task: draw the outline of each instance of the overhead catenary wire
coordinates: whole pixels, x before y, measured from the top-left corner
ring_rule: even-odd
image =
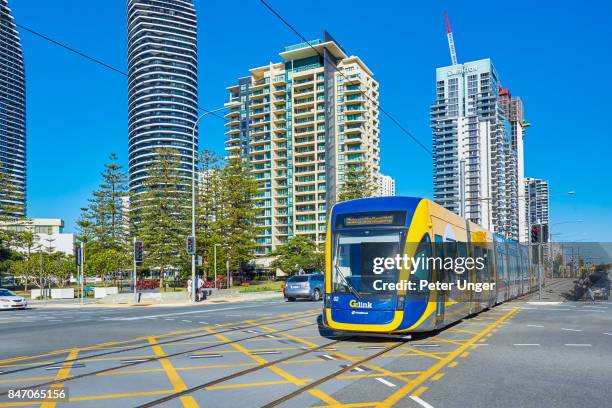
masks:
[[[71,46],[57,40],[47,35],[1,16],[0,17],[0,21],[7,22],[22,30],[26,31],[40,38],[66,50],[101,66],[124,76],[129,77],[128,73],[86,53],[79,50]],[[224,119],[224,117],[203,107],[198,106],[197,109],[201,111],[206,112],[218,118]]]
[[[422,149],[432,156],[433,154],[430,149],[416,137],[392,115],[384,109],[382,107],[378,101],[372,98],[363,91],[359,91],[363,96],[374,104],[379,110],[382,113],[390,120],[412,140]],[[322,58],[326,57],[318,50],[291,24],[279,13],[264,0],[259,1],[285,25],[301,39],[305,43],[317,53]],[[340,69],[335,64],[331,64],[337,72],[346,80],[348,79]]]

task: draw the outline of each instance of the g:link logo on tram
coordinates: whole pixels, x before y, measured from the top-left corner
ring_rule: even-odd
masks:
[[[372,303],[370,302],[366,302],[358,301],[354,299],[353,299],[349,301],[349,307],[353,308],[370,309],[372,308]]]

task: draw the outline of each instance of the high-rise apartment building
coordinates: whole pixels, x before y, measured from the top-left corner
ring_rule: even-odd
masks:
[[[549,212],[549,182],[546,180],[535,178],[530,178],[528,177],[524,179],[524,196],[526,197],[525,216],[528,221],[528,225],[542,224],[546,224],[550,225]],[[525,242],[529,242],[529,230],[525,228],[522,238]]]
[[[249,76],[239,79],[237,84],[229,87],[230,102],[240,102],[227,113],[226,150],[229,157],[240,157],[248,162],[253,175],[260,183],[257,205],[261,210],[257,218],[262,231],[257,238],[256,255],[265,255],[295,235],[304,235],[320,244],[325,241],[327,212],[336,200],[337,194],[343,183],[346,169],[366,169],[375,180],[379,170],[378,84],[373,78],[373,74],[359,57],[349,55],[326,32],[323,39],[286,47],[280,54],[282,61],[251,69]]]
[[[189,185],[193,176],[192,159],[198,148],[198,140],[192,136],[192,129],[197,119],[198,112],[196,15],[192,0],[127,0],[128,29],[128,51],[129,167],[129,190],[139,192],[154,157],[155,148],[171,148],[181,163],[180,171]]]
[[[530,125],[525,121],[522,100],[518,97],[513,97],[508,89],[500,89],[499,93],[501,105],[505,116],[510,123],[511,139],[511,143],[506,146],[506,157],[508,158],[506,172],[508,176],[507,186],[507,200],[509,207],[508,211],[509,223],[509,236],[515,239],[522,240],[527,230],[526,205],[527,199],[523,193],[524,179],[524,138],[526,129]]]
[[[7,0],[0,0],[0,146],[0,172],[2,179],[0,195],[4,216],[20,218],[25,217],[26,211],[26,107],[25,75],[22,51],[19,35],[12,20],[11,11],[8,6]]]
[[[380,174],[377,181],[377,194],[379,197],[394,196],[396,195],[395,184],[395,180],[391,176]]]
[[[522,146],[523,130],[522,106],[519,99],[504,98],[497,71],[489,58],[436,69],[436,102],[431,107],[431,126],[433,130],[434,165],[434,200],[446,208],[470,220],[511,238],[518,239],[519,232],[518,181],[522,174],[523,161]],[[510,107],[521,112],[511,113]]]

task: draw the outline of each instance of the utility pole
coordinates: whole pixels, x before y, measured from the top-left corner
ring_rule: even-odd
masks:
[[[214,284],[214,288],[217,289],[217,247],[221,245],[219,244],[214,244]]]
[[[232,287],[233,283],[233,280],[230,271],[229,264],[229,260],[230,259],[226,260],[226,275],[228,278],[228,289]]]

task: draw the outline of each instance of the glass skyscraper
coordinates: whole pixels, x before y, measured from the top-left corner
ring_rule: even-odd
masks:
[[[431,107],[431,126],[433,130],[434,165],[434,200],[441,205],[467,219],[510,238],[519,239],[519,230],[524,229],[524,201],[519,193],[519,187],[523,182],[523,154],[524,122],[522,104],[519,98],[512,97],[507,89],[503,89],[494,66],[489,58],[436,69],[436,101]]]
[[[0,199],[2,206],[3,215],[20,218],[25,216],[26,208],[26,131],[25,76],[21,43],[6,0],[0,0],[0,146],[0,172],[3,176],[0,185]]]
[[[197,24],[194,6],[192,0],[127,0],[128,46],[129,172],[130,191],[137,192],[142,190],[147,171],[153,162],[155,150],[159,148],[171,148],[181,162],[180,169],[185,178],[185,184],[190,184],[192,176],[192,158],[198,147],[198,140],[192,136],[192,129],[197,117]]]

